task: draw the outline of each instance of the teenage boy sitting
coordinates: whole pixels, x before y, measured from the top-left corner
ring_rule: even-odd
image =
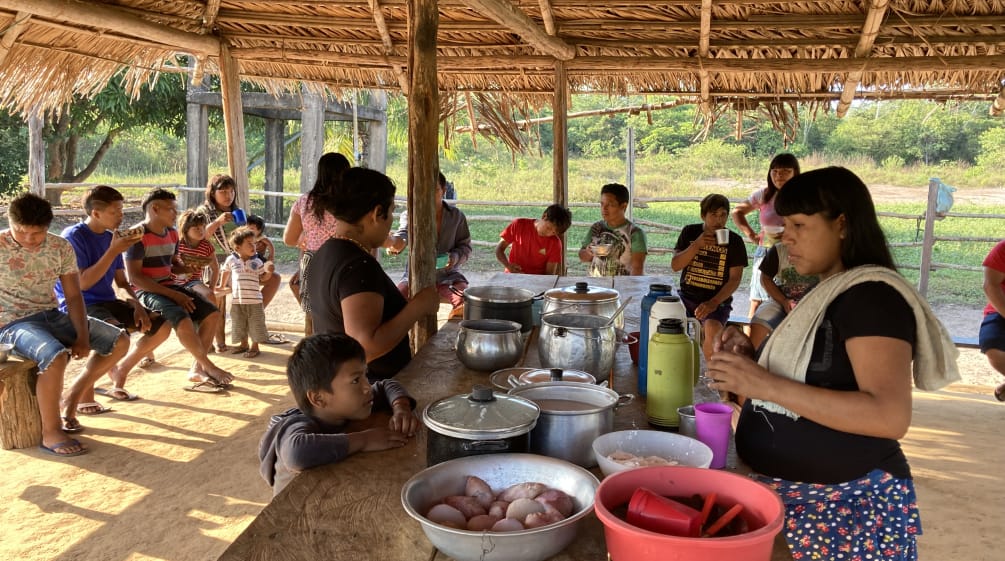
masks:
[[[125,263],[127,276],[142,304],[149,309],[159,312],[173,327],[182,346],[196,358],[188,377],[194,385],[185,387],[189,390],[213,393],[230,386],[234,376],[217,366],[208,358],[207,353],[222,316],[217,307],[189,289],[175,284],[172,269],[176,267],[179,272],[187,270],[178,255],[179,236],[174,226],[178,213],[175,194],[159,187],[148,193],[141,204],[146,216],[142,224],[145,229],[142,239],[127,250]]]
[[[302,470],[338,462],[357,452],[377,451],[404,446],[421,425],[412,410],[415,403],[400,384],[391,379],[381,380],[372,385],[367,384],[365,351],[355,339],[346,335],[325,333],[309,336],[296,345],[287,364],[287,379],[298,407],[272,417],[259,446],[260,473],[277,494]],[[361,430],[360,422],[369,418],[374,407],[391,411],[392,415],[387,425]]]
[[[572,216],[569,210],[556,203],[547,207],[539,219],[519,218],[510,223],[501,233],[501,239],[496,248],[496,258],[505,268],[505,272],[513,273],[559,275],[563,246],[560,237],[570,228]],[[508,258],[506,254],[506,248],[510,248]]]
[[[140,239],[142,232],[124,237],[116,230],[122,225],[124,196],[114,188],[102,185],[90,189],[83,198],[83,204],[87,217],[84,222],[67,227],[61,234],[73,248],[80,273],[79,278],[87,315],[131,332],[140,331],[142,335],[130,351],[119,363],[108,370],[108,375],[112,382],[112,387],[103,393],[115,400],[126,401],[136,399],[136,395],[125,389],[127,376],[136,365],[165,341],[170,334],[171,328],[159,314],[150,315],[137,299],[126,278],[121,254]],[[77,404],[77,412],[83,414],[99,414],[110,410],[94,400],[94,384],[98,380],[88,380]],[[61,311],[68,312],[67,303],[62,284],[57,281],[55,289]],[[125,299],[117,298],[116,287],[120,288]]]
[[[743,239],[736,233],[729,231],[728,244],[719,245],[716,241],[716,230],[724,229],[729,213],[729,201],[724,195],[710,194],[700,202],[701,223],[688,225],[683,228],[675,245],[671,265],[673,271],[681,271],[679,293],[689,316],[697,318],[703,324],[703,352],[706,360],[711,356],[713,346],[729,317],[731,312],[732,295],[740,284],[743,268],[747,266],[747,254]]]
[[[41,451],[60,457],[77,456],[88,451],[79,441],[67,436],[66,432],[80,432],[82,428],[76,418],[76,406],[86,380],[101,376],[127,353],[129,344],[128,337],[121,330],[102,321],[87,317],[73,248],[66,240],[47,231],[53,219],[52,206],[44,199],[28,192],[14,198],[8,207],[9,229],[0,231],[0,342],[13,344],[14,352],[37,363],[39,372],[35,391],[41,416],[42,434]],[[62,418],[59,411],[65,370],[70,360],[89,356],[84,375],[75,382],[65,400]],[[67,303],[68,314],[58,310],[54,289],[57,280],[61,282]]]

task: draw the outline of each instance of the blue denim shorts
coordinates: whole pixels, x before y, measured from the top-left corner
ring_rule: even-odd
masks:
[[[192,298],[195,304],[195,309],[190,313],[186,312],[184,308],[177,304],[169,297],[152,292],[144,291],[138,291],[137,297],[141,304],[148,309],[160,312],[167,321],[175,328],[186,318],[190,318],[195,323],[220,310],[215,305],[207,301],[194,291],[183,287],[173,286],[168,288],[182,293]]]
[[[787,315],[780,304],[776,301],[772,299],[763,302],[758,308],[749,322],[754,323],[764,326],[773,331],[782,321]]]
[[[983,318],[979,331],[979,338],[978,336],[980,351],[983,353],[993,349],[1005,351],[1005,319],[996,312],[991,312]]]
[[[728,321],[732,311],[731,299],[724,303],[720,304],[717,308],[706,316],[705,320],[701,320],[702,325],[707,320],[713,320],[725,325]],[[688,317],[695,317],[694,313],[697,306],[703,303],[691,299],[680,293],[680,298],[685,307]]]
[[[12,322],[0,328],[0,342],[14,344],[14,350],[18,355],[36,362],[40,371],[44,373],[59,354],[67,352],[76,339],[76,332],[68,314],[53,309],[36,313]],[[118,338],[125,332],[119,328],[100,320],[88,316],[89,342],[90,348],[105,357],[112,352]]]

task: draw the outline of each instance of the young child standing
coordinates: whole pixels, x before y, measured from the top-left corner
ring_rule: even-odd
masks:
[[[272,417],[259,446],[260,473],[277,495],[300,471],[323,465],[336,463],[357,452],[377,451],[404,446],[421,426],[413,411],[415,402],[398,382],[391,379],[382,380],[371,385],[367,383],[365,350],[357,341],[345,334],[326,334],[308,336],[295,347],[287,364],[287,379],[298,407]],[[362,422],[369,418],[375,407],[392,413],[390,420],[385,426],[365,427]]]
[[[255,240],[256,234],[249,227],[240,227],[231,234],[229,242],[234,252],[224,260],[221,286],[231,285],[232,302],[231,306],[232,342],[238,346],[233,353],[243,353],[246,358],[253,358],[259,355],[259,344],[267,340],[267,335],[262,292],[259,284],[268,280],[272,274],[272,268],[256,257]],[[247,344],[250,335],[251,347]]]
[[[215,256],[215,251],[212,245],[206,238],[206,228],[208,221],[208,215],[196,209],[188,209],[179,216],[177,223],[177,227],[180,237],[178,248],[178,254],[187,269],[187,274],[175,275],[177,284],[195,292],[211,303],[216,301],[212,286],[216,287],[220,276],[220,268]],[[210,267],[211,277],[204,283],[202,278],[204,269]]]
[[[719,246],[716,241],[716,230],[724,229],[729,215],[729,200],[722,194],[709,194],[700,203],[701,223],[685,226],[678,237],[671,262],[672,271],[681,271],[679,292],[688,314],[701,322],[703,327],[703,350],[706,361],[710,357],[715,343],[732,311],[732,296],[741,281],[743,267],[747,266],[746,248],[741,237],[729,230],[728,243]]]
[[[496,248],[496,257],[508,273],[540,274],[557,275],[562,258],[563,247],[561,237],[571,225],[571,212],[557,203],[547,207],[540,219],[519,218],[510,223],[501,233],[501,239]],[[506,248],[510,248],[508,258],[506,254]]]

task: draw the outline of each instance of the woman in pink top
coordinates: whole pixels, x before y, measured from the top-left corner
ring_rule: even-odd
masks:
[[[301,301],[301,287],[304,269],[312,254],[336,233],[336,218],[329,213],[323,210],[324,205],[317,203],[330,196],[330,190],[342,173],[352,166],[347,158],[339,153],[325,153],[319,160],[317,178],[311,191],[300,196],[292,207],[284,234],[284,243],[291,247],[298,247],[302,253],[300,269],[288,283],[297,299]]]

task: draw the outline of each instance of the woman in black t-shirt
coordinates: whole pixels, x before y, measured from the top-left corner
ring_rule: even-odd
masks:
[[[822,280],[778,326],[755,361],[749,339],[733,327],[724,331],[707,366],[713,389],[747,396],[735,435],[738,455],[757,472],[756,477],[777,490],[786,506],[785,537],[795,558],[836,558],[841,551],[848,558],[871,551],[874,558],[912,560],[917,558],[915,539],[922,532],[911,473],[898,441],[908,430],[911,420],[912,361],[917,371],[955,374],[955,365],[934,365],[946,333],[921,297],[897,272],[866,186],[850,170],[832,167],[805,173],[791,180],[777,196],[775,207],[786,223],[782,239],[799,274],[819,274]]]

